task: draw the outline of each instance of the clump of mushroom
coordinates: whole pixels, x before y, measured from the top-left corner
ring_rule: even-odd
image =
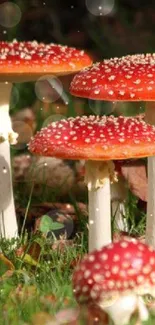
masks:
[[[150,317],[147,309],[141,296],[150,295],[155,297],[155,253],[152,248],[141,242],[135,239],[128,238],[112,243],[98,250],[93,251],[84,257],[75,270],[73,276],[73,290],[78,303],[82,305],[96,305],[108,313],[112,319],[115,325],[127,325],[133,313],[137,310],[141,321],[146,321]]]
[[[15,40],[12,42],[7,42],[1,41],[0,44],[0,236],[10,238],[17,236],[18,230],[13,197],[12,181],[10,157],[10,151],[9,144],[15,144],[17,140],[17,134],[12,129],[9,113],[9,105],[12,87],[12,82],[22,82],[35,81],[40,77],[46,75],[63,75],[77,72],[83,67],[91,65],[92,61],[84,52],[76,49],[54,44],[49,44],[37,43],[36,41],[28,42],[19,42]]]
[[[144,157],[153,155],[155,152],[155,127],[148,125],[140,118],[129,118],[121,116],[117,118],[113,116],[106,117],[106,116],[99,117],[95,116],[81,116],[83,117],[70,118],[51,123],[36,134],[29,143],[29,150],[34,154],[46,156],[53,156],[57,158],[70,159],[82,159],[86,160],[85,175],[85,181],[87,182],[89,195],[89,250],[98,249],[111,242],[111,229],[110,186],[110,180],[114,181],[116,177],[112,160]]]
[[[94,64],[91,68],[85,69],[75,76],[71,84],[70,90],[72,94],[79,97],[83,97],[96,100],[117,101],[146,101],[146,121],[151,124],[155,125],[154,103],[155,97],[155,54],[140,54],[136,55],[130,55],[119,58],[114,58]],[[155,174],[155,157],[148,157],[148,198],[147,211],[146,234],[146,242],[155,248]]]

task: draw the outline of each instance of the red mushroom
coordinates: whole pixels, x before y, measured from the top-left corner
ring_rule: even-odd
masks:
[[[129,118],[121,116],[117,118],[113,116],[106,117],[106,116],[99,117],[95,116],[83,116],[79,117],[66,119],[52,123],[35,135],[30,142],[29,149],[34,154],[46,156],[52,156],[65,159],[82,159],[87,160],[85,171],[86,171],[85,180],[87,182],[89,193],[89,250],[97,249],[111,242],[110,197],[110,180],[115,180],[114,165],[111,160],[133,158],[149,156],[155,154],[155,127],[148,125],[140,118]]]
[[[141,297],[141,296],[149,294],[155,297],[155,252],[145,244],[135,239],[127,239],[127,238],[106,246],[87,255],[83,259],[79,264],[73,275],[73,286],[75,297],[80,304],[90,305],[95,304],[106,311],[110,315],[113,320],[115,325],[124,325],[128,323],[133,312],[138,309],[141,320],[148,320],[148,312]]]
[[[151,101],[155,99],[155,54],[148,54],[144,55],[129,55],[124,57],[118,58],[114,58],[98,63],[93,64],[92,67],[84,69],[74,77],[70,88],[70,92],[74,95],[79,97],[83,97],[91,99],[111,101]]]
[[[112,101],[147,101],[146,110],[146,121],[151,124],[155,125],[154,102],[150,102],[155,100],[155,54],[139,54],[137,55],[130,55],[119,58],[113,58],[109,60],[105,60],[102,62],[94,64],[92,67],[85,70],[76,75],[71,84],[70,90],[73,95],[92,99]],[[148,197],[147,212],[146,235],[146,242],[155,248],[155,175],[155,158],[153,157],[148,158]]]
[[[36,41],[30,42],[18,42],[15,40],[9,43],[1,41],[0,44],[0,123],[0,168],[1,166],[0,183],[0,236],[4,236],[8,238],[14,237],[17,233],[17,223],[15,213],[12,189],[9,143],[15,144],[17,138],[17,134],[13,132],[9,115],[9,102],[13,82],[21,82],[32,81],[46,74],[63,75],[75,72],[86,66],[89,66],[92,62],[90,58],[82,51],[60,45],[37,43]]]

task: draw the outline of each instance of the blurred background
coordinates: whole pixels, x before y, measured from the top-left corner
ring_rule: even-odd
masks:
[[[46,43],[53,42],[59,43],[85,48],[90,52],[98,59],[105,57],[118,56],[130,53],[147,52],[154,51],[155,8],[155,4],[153,0],[95,0],[97,1],[89,0],[69,0],[65,1],[61,0],[19,0],[9,1],[0,0],[0,36],[1,40],[9,40],[16,38],[19,40],[33,40],[42,41]]]

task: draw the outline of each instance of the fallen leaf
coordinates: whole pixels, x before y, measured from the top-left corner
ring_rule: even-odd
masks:
[[[6,280],[7,279],[11,277],[13,277],[11,276],[15,273],[14,272],[13,270],[8,270],[0,277],[0,281]]]
[[[123,163],[120,168],[121,168],[121,172],[123,176],[128,183],[128,185],[132,193],[136,196],[142,200],[147,202],[147,189],[148,185],[147,178],[145,163],[142,161],[136,160],[138,161],[132,162],[128,162],[127,164]]]
[[[32,242],[34,243],[32,243],[27,251],[28,254],[36,261],[38,261],[41,254],[41,250],[42,248],[40,244],[38,242],[34,241]]]
[[[1,278],[0,279],[2,279],[2,278],[7,271],[10,270],[11,270],[11,271],[15,269],[15,268],[12,262],[1,253],[0,254],[0,274]]]
[[[39,312],[33,316],[32,321],[32,325],[54,325],[56,324],[54,320],[53,322],[53,317],[47,313],[45,312]]]
[[[28,254],[25,254],[23,258],[23,260],[25,263],[30,265],[31,266],[35,266],[39,267],[40,265],[36,260],[35,261],[33,257],[32,259],[32,256]]]
[[[88,319],[87,324],[90,325],[102,325],[100,324],[104,325],[108,325],[109,323],[109,317],[105,311],[104,311],[96,305],[92,305],[92,304],[89,306],[88,307],[87,315]]]
[[[55,295],[51,294],[52,295],[45,295],[40,297],[40,298],[41,303],[43,303],[43,305],[48,306],[52,306],[57,303],[57,297]]]
[[[40,244],[36,241],[33,241],[31,245],[27,244],[29,245],[23,245],[16,249],[15,253],[17,257],[22,258],[24,256],[25,252],[29,255],[30,255],[33,260],[38,261],[39,258],[41,253],[41,249],[42,249]]]
[[[11,119],[12,119],[12,123],[14,126],[14,122],[19,121],[27,123],[32,129],[33,131],[34,132],[36,128],[36,122],[34,113],[32,109],[30,108],[25,108],[17,112],[13,115]]]

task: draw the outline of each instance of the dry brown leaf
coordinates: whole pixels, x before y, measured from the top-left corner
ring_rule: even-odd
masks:
[[[56,305],[57,301],[57,297],[55,295],[51,294],[47,295],[45,295],[40,297],[40,301],[43,305],[48,306],[52,306],[50,305],[54,306],[55,303]]]
[[[4,265],[6,265],[9,271],[10,270],[14,270],[15,267],[14,266],[11,261],[7,258],[1,253],[0,254],[0,260],[3,264],[4,262]]]
[[[38,261],[41,253],[41,249],[42,249],[40,245],[36,242],[34,241],[30,247],[29,248],[27,252],[34,260]]]
[[[0,281],[3,281],[11,277],[13,277],[11,276],[15,273],[14,272],[13,270],[8,270],[0,277]]]
[[[147,179],[146,170],[144,162],[140,161],[131,162],[130,160],[130,162],[121,166],[121,172],[125,179],[128,183],[128,185],[132,193],[140,199],[147,202],[147,185],[148,187]]]
[[[81,311],[81,316],[83,313],[84,321],[85,319],[85,324],[90,325],[108,325],[109,323],[109,316],[101,309],[96,305],[94,305],[90,304],[85,310]]]
[[[12,117],[12,122],[13,126],[16,121],[20,122],[19,121],[25,122],[28,126],[29,125],[33,131],[34,132],[36,128],[36,120],[35,115],[32,109],[30,108],[25,108],[15,113]]]
[[[21,257],[26,253],[30,255],[35,261],[38,261],[41,253],[41,247],[35,240],[30,246],[28,245],[24,245],[19,247],[15,252],[15,253],[17,257]]]
[[[33,316],[32,320],[32,324],[35,325],[45,325],[49,324],[51,325],[56,324],[53,321],[53,317],[47,313],[45,312],[39,312]]]

